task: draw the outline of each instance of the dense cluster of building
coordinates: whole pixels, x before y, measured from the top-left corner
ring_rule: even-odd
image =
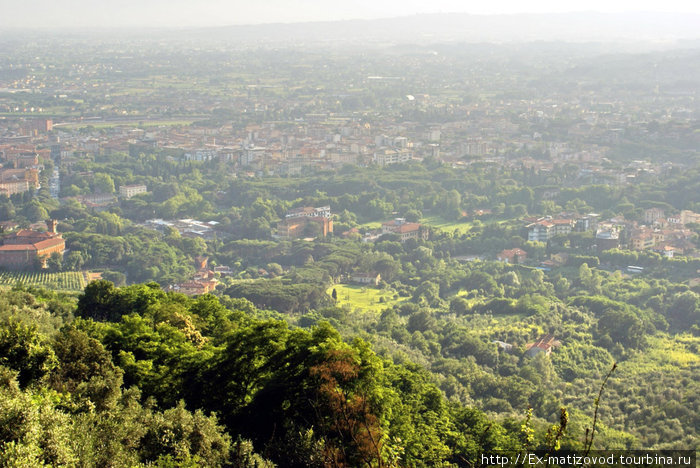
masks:
[[[207,240],[212,240],[217,234],[216,227],[220,224],[216,221],[212,221],[204,222],[197,220],[187,218],[185,219],[172,220],[154,219],[147,220],[144,224],[147,227],[167,234],[168,229],[173,229],[179,233],[182,237],[196,238],[198,237]],[[218,232],[219,237],[224,233]]]
[[[688,254],[693,252],[696,248],[692,240],[695,236],[693,231],[685,225],[700,222],[700,215],[689,210],[684,210],[674,216],[667,216],[662,208],[648,208],[643,215],[643,223],[618,217],[601,221],[600,215],[592,213],[584,216],[561,215],[557,217],[548,216],[535,219],[529,218],[525,220],[528,240],[547,243],[559,236],[565,236],[573,232],[582,232],[591,231],[595,233],[595,244],[598,253],[611,249],[625,247],[631,250],[651,250],[671,259],[676,254]],[[504,255],[502,260],[507,261],[512,255]]]
[[[42,162],[50,157],[48,149],[38,149],[35,144],[19,143],[0,143],[0,195],[10,196],[15,194],[27,192],[31,189],[40,189],[39,173],[43,168]]]
[[[27,119],[23,125],[0,127],[0,157],[15,168],[31,168],[50,156],[66,168],[87,157],[124,153],[133,155],[160,153],[176,160],[207,161],[217,160],[228,163],[231,171],[246,175],[299,175],[322,170],[334,170],[348,164],[385,166],[431,157],[453,162],[456,167],[467,167],[473,158],[490,163],[504,165],[516,164],[548,172],[558,164],[575,164],[579,169],[579,177],[588,182],[615,184],[633,183],[639,173],[660,173],[669,169],[668,165],[637,161],[625,167],[610,168],[608,157],[609,145],[619,139],[619,128],[633,124],[625,119],[615,120],[615,114],[591,112],[586,124],[577,124],[559,141],[546,141],[537,133],[523,133],[522,125],[550,121],[562,115],[562,108],[542,108],[536,103],[509,102],[499,106],[493,103],[481,103],[464,109],[469,119],[436,124],[369,119],[362,115],[335,113],[308,114],[291,124],[275,122],[244,125],[224,124],[213,127],[172,125],[137,128],[127,124],[91,131],[54,131],[51,136],[36,129],[54,128],[48,119]],[[504,111],[506,106],[509,112],[519,110],[522,124],[498,115]],[[589,143],[593,134],[599,143]]]
[[[217,278],[222,270],[217,275],[216,268],[212,269],[209,266],[209,257],[199,256],[195,258],[195,265],[196,273],[190,280],[182,283],[169,285],[168,290],[192,296],[210,293],[214,291],[219,281]]]

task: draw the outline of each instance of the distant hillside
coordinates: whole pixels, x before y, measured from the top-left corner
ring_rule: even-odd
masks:
[[[671,41],[700,38],[700,15],[669,13],[646,13],[618,14],[586,12],[580,13],[492,15],[450,14],[428,14],[387,19],[238,26],[192,30],[188,32],[188,36],[195,37],[200,36],[257,43],[276,42],[341,43],[345,42],[424,43],[451,41],[484,42],[539,41],[558,40],[577,41],[620,41],[627,42],[650,41]]]
[[[52,31],[63,37],[83,38],[87,36],[112,37],[118,32],[120,37],[191,42],[213,41],[219,44],[250,46],[374,44],[374,45],[427,44],[451,42],[496,43],[546,41],[597,42],[616,42],[648,48],[650,44],[660,47],[676,44],[681,41],[696,48],[700,43],[700,14],[644,12],[634,13],[611,13],[580,12],[572,13],[489,15],[477,15],[462,13],[423,14],[412,16],[380,19],[293,23],[278,23],[197,28],[130,28],[56,29]],[[29,30],[0,27],[0,40],[23,38],[44,38],[52,30]]]

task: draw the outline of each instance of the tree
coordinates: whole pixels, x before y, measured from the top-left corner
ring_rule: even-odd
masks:
[[[466,315],[470,310],[469,301],[461,297],[457,297],[450,302],[450,312],[455,314],[458,316],[462,315]]]
[[[457,190],[453,189],[445,194],[442,204],[442,214],[448,219],[458,219],[462,216],[462,212],[461,208],[462,198],[460,194]]]
[[[88,398],[95,404],[98,410],[105,409],[114,403],[119,393],[122,382],[122,371],[113,364],[110,354],[99,341],[89,337],[86,333],[71,326],[62,330],[55,340],[53,346],[59,365],[51,372],[50,380],[53,388],[62,392],[68,392],[79,398]]]
[[[592,294],[596,294],[600,293],[601,283],[601,279],[599,275],[589,267],[587,263],[582,263],[579,268],[579,279],[580,283],[588,292]]]
[[[47,261],[47,266],[51,272],[56,272],[61,271],[62,268],[63,258],[62,254],[58,252],[53,252],[49,257]]]
[[[93,186],[96,192],[106,194],[110,194],[115,192],[115,186],[114,182],[112,178],[109,174],[103,173],[95,173],[93,180]]]
[[[433,282],[429,281],[425,281],[414,291],[413,300],[419,303],[422,299],[428,305],[432,306],[436,306],[440,304],[441,300],[439,294],[440,290],[439,285]]]
[[[72,271],[77,271],[81,270],[85,262],[85,260],[81,251],[69,251],[64,257],[63,265],[65,270]]]
[[[126,276],[124,273],[117,271],[107,270],[102,273],[102,277],[104,280],[112,282],[116,286],[124,286],[126,283]]]
[[[72,432],[73,420],[70,415],[59,410],[55,406],[59,398],[52,392],[42,389],[35,393],[31,391],[18,391],[16,380],[10,378],[0,384],[0,466],[15,467],[44,466],[75,466],[82,462],[88,464],[88,460],[80,459],[75,452],[76,440],[82,436]],[[0,367],[0,374],[7,369]]]
[[[598,325],[599,332],[603,335],[608,335],[614,342],[635,348],[639,348],[646,342],[644,331],[645,330],[643,322],[631,310],[620,310],[608,309],[599,320]]]
[[[373,270],[380,274],[382,278],[385,282],[389,282],[393,280],[399,272],[401,267],[399,262],[390,257],[386,258],[383,258],[377,261],[373,266]]]
[[[47,388],[17,390],[15,382],[2,375],[0,379],[0,466],[98,466],[102,467],[133,466],[188,467],[201,466],[216,467],[229,466],[230,437],[223,430],[214,416],[207,417],[200,410],[193,413],[186,410],[182,404],[162,412],[153,409],[151,404],[141,406],[141,393],[136,389],[120,392],[117,399],[107,408],[96,410],[87,406],[74,413],[68,412],[73,405],[69,400]],[[234,466],[253,466],[260,468],[271,466],[249,449],[244,454],[234,454]],[[255,463],[239,464],[249,460]],[[6,369],[0,367],[0,375]]]
[[[50,346],[46,344],[38,333],[36,325],[27,326],[18,321],[5,321],[0,323],[0,366],[5,366],[18,372],[18,380],[20,387],[26,387],[29,383],[37,381],[46,375],[56,365],[56,357]]]
[[[675,327],[682,329],[687,329],[696,324],[700,324],[700,297],[695,293],[691,291],[687,291],[673,296],[673,301],[669,309],[669,315]]]
[[[11,220],[15,215],[15,208],[11,200],[7,200],[0,204],[0,220],[2,221]]]
[[[284,273],[284,269],[283,268],[280,264],[276,263],[272,262],[274,263],[269,263],[266,265],[266,269],[271,275],[276,276],[280,276]]]
[[[328,350],[323,361],[310,369],[310,375],[318,379],[317,399],[314,405],[319,419],[321,429],[338,441],[327,446],[327,455],[337,467],[345,465],[356,466],[361,465],[383,467],[384,463],[382,455],[383,438],[379,418],[373,413],[371,397],[366,386],[362,384],[361,368],[352,352],[348,350]]]
[[[404,216],[407,221],[410,222],[419,222],[422,215],[421,211],[417,209],[411,209],[406,212]]]
[[[147,420],[147,429],[142,442],[142,458],[149,460],[157,460],[165,454],[178,454],[178,457],[186,457],[191,459],[191,464],[184,463],[179,466],[221,466],[228,457],[231,443],[231,438],[218,423],[216,416],[205,416],[201,410],[197,410],[193,413],[187,411],[182,400],[175,407],[162,412],[152,414]]]
[[[76,315],[87,318],[92,318],[96,320],[107,320],[114,321],[118,320],[121,314],[114,310],[113,302],[117,292],[112,282],[104,280],[96,280],[87,285],[82,295],[79,297]]]
[[[33,199],[30,203],[25,206],[24,213],[27,219],[33,222],[36,222],[48,219],[48,213],[46,209],[40,202],[35,199]]]
[[[61,193],[62,191],[62,196],[76,196],[81,194],[81,189],[77,186],[73,184],[72,183],[69,187],[62,188]]]
[[[424,332],[434,328],[436,324],[436,320],[434,316],[428,310],[422,309],[417,312],[411,315],[409,318],[407,326],[408,331],[413,332],[417,331]]]

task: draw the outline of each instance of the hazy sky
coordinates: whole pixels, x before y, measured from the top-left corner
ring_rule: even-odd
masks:
[[[403,16],[420,13],[461,12],[479,14],[536,13],[583,11],[616,12],[636,11],[700,13],[700,1],[689,0],[489,0],[476,2],[471,0],[227,0],[0,0],[0,27],[104,27],[141,26],[174,27],[202,26],[358,19]]]

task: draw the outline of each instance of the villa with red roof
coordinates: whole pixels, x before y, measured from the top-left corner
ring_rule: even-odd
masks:
[[[62,254],[65,250],[65,241],[60,234],[56,232],[56,221],[50,219],[47,223],[48,231],[42,232],[27,229],[21,230],[4,239],[3,243],[0,247],[0,267],[15,269],[31,268],[36,264],[37,258],[43,266],[49,257],[56,252]]]
[[[554,335],[549,334],[545,334],[539,338],[533,343],[528,344],[526,347],[525,355],[529,357],[534,357],[541,353],[545,353],[548,357],[551,353],[552,348],[559,347],[562,343],[553,336]]]
[[[421,239],[426,240],[428,237],[428,232],[420,223],[408,222],[403,218],[396,218],[394,220],[382,223],[382,234],[395,234],[399,236],[401,244],[410,239]]]
[[[512,249],[507,249],[500,252],[497,257],[497,260],[500,261],[511,264],[517,264],[523,262],[527,257],[527,252],[519,248]]]

